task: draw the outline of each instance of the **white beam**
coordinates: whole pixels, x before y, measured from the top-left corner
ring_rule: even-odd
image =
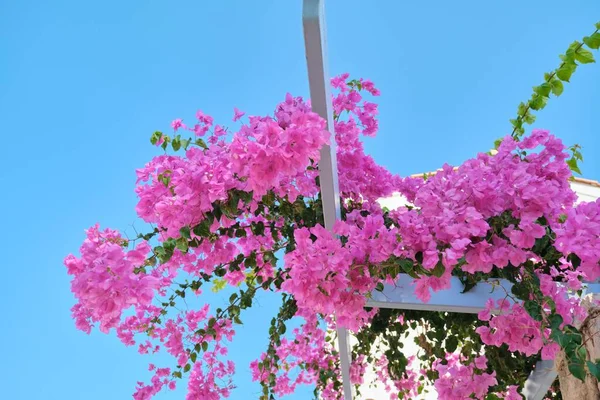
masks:
[[[463,285],[457,277],[451,277],[450,288],[436,292],[431,291],[431,300],[425,303],[418,299],[414,291],[414,284],[415,280],[403,272],[398,278],[395,285],[385,284],[383,291],[373,291],[367,302],[368,307],[448,312],[471,313],[477,313],[483,310],[488,299],[501,300],[511,293],[512,283],[505,279],[490,278],[486,281],[478,282],[476,286],[463,294]],[[600,283],[585,283],[583,294],[590,293],[600,293]]]
[[[439,311],[465,313],[477,313],[484,309],[486,301],[490,298],[497,300],[503,299],[510,292],[512,285],[509,281],[502,279],[492,279],[488,282],[480,282],[468,292],[462,293],[463,285],[457,277],[451,277],[451,288],[431,293],[431,298],[429,302],[425,303],[418,299],[414,291],[414,279],[405,273],[400,275],[395,285],[385,284],[383,292],[375,291],[371,293],[371,297],[367,302],[367,307],[372,307],[402,309],[432,311]]]
[[[330,80],[327,63],[326,32],[323,0],[304,0],[303,15],[303,23],[311,102],[312,110],[326,120],[327,129],[330,133],[330,145],[323,146],[320,153],[319,172],[325,222],[325,227],[331,230],[335,221],[340,218],[340,199],[339,192],[335,136],[334,131],[333,110],[330,86]]]
[[[325,227],[331,231],[336,220],[340,219],[340,198],[339,193],[332,100],[330,90],[330,78],[327,62],[327,48],[324,5],[324,0],[303,0],[303,23],[311,102],[312,109],[327,121],[327,129],[330,133],[330,145],[321,149],[319,165],[319,174]],[[345,400],[353,400],[353,387],[350,381],[350,361],[351,352],[347,330],[339,327],[337,330],[344,395]]]

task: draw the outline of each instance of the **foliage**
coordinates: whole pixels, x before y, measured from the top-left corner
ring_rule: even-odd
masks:
[[[533,87],[533,93],[530,99],[526,102],[521,102],[518,107],[516,118],[510,120],[513,127],[511,136],[516,139],[520,138],[525,134],[524,124],[534,124],[536,118],[532,111],[533,110],[537,111],[542,109],[546,106],[551,94],[558,97],[563,93],[564,87],[564,82],[570,82],[571,77],[579,65],[583,64],[594,63],[595,61],[593,54],[590,50],[596,50],[600,48],[600,23],[597,23],[595,31],[589,36],[584,37],[582,41],[573,41],[565,53],[560,55],[561,63],[558,68],[553,71],[544,74],[544,81],[541,85]],[[579,146],[571,146],[572,156],[567,162],[573,172],[581,174],[577,161],[583,161]],[[498,145],[500,140],[495,143]]]
[[[372,82],[343,75],[332,80],[342,211],[342,218],[331,233],[324,228],[318,175],[319,149],[330,140],[324,121],[301,99],[288,95],[271,117],[250,116],[228,140],[227,130],[199,110],[192,127],[179,119],[172,121],[173,135],[155,131],[150,142],[166,151],[137,171],[138,216],[154,228],[128,241],[117,230],[89,228],[79,256],[68,255],[65,262],[78,303],[71,309],[78,328],[89,333],[95,325],[103,332],[115,331],[125,345],[137,345],[141,354],[165,351],[174,357],[174,367],[150,367],[155,377],[136,388],[134,399],[147,399],[187,377],[188,399],[215,399],[230,396],[236,366],[227,357],[227,347],[259,291],[276,292],[281,296],[281,307],[268,328],[269,346],[251,365],[253,376],[262,386],[262,400],[291,393],[300,384],[315,385],[315,396],[334,400],[342,397],[335,326],[343,326],[354,332],[360,342],[353,350],[351,380],[359,386],[368,365],[374,368],[380,382],[400,398],[414,398],[433,383],[440,398],[516,399],[529,371],[539,358],[550,359],[562,348],[566,353],[571,373],[582,380],[589,373],[599,376],[600,364],[588,359],[581,334],[574,326],[587,315],[581,303],[582,280],[600,278],[600,201],[574,206],[575,195],[569,185],[574,158],[580,160],[578,147],[570,160],[564,144],[547,131],[535,130],[526,137],[521,124],[533,122],[530,110],[541,109],[550,93],[559,94],[578,64],[594,60],[582,44],[576,44],[562,58],[564,63],[537,88],[531,100],[520,108],[513,134],[499,141],[496,154],[481,154],[455,169],[447,165],[426,179],[402,178],[390,173],[365,154],[360,135],[374,136],[377,131],[377,105],[363,97],[380,95]],[[366,308],[369,294],[395,281],[401,273],[415,277],[415,293],[426,303],[433,292],[446,289],[454,276],[460,279],[468,290],[481,281],[496,282],[501,278],[512,282],[501,302],[490,301],[479,316]],[[227,287],[233,292],[223,307],[186,308],[186,299],[200,296],[207,286],[215,292]],[[376,200],[399,191],[409,203],[395,210],[381,209]],[[422,351],[415,357],[406,357],[403,340],[410,334]],[[582,41],[591,49],[600,47],[598,30]],[[297,329],[287,330],[292,318],[303,322]],[[245,116],[235,109],[234,123]]]

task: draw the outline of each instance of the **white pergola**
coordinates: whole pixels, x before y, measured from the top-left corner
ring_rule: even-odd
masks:
[[[325,228],[331,231],[336,220],[340,218],[340,203],[332,104],[330,89],[330,78],[327,61],[327,46],[325,21],[324,0],[303,0],[303,25],[311,102],[313,111],[326,120],[327,128],[331,135],[331,145],[322,147],[319,169]],[[406,275],[402,275],[395,285],[385,285],[383,292],[374,292],[366,305],[372,307],[466,313],[477,313],[483,309],[488,298],[501,299],[507,295],[503,289],[498,289],[499,284],[509,292],[512,285],[509,281],[501,280],[480,283],[468,292],[462,294],[463,286],[457,277],[452,278],[451,289],[433,293],[430,302],[424,303],[417,299],[412,288],[413,279]],[[553,361],[540,361],[530,375],[522,393],[527,400],[541,400],[557,376]],[[338,326],[337,331],[340,354],[344,396],[346,400],[354,399],[354,390],[350,380],[349,370],[351,359],[351,351],[348,331]],[[588,284],[588,293],[600,293],[600,284]]]

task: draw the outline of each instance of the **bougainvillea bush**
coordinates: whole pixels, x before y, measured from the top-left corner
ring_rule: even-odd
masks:
[[[587,312],[581,301],[582,282],[600,278],[600,202],[573,205],[576,197],[570,187],[571,169],[581,157],[576,147],[572,155],[559,139],[543,129],[523,135],[522,123],[533,122],[529,109],[539,109],[537,102],[562,91],[561,78],[549,73],[532,100],[520,107],[514,131],[499,142],[496,152],[479,154],[455,169],[447,165],[430,177],[405,179],[389,172],[364,153],[360,135],[375,136],[378,129],[375,85],[366,79],[350,79],[347,74],[332,79],[342,216],[332,233],[324,228],[318,175],[319,149],[331,139],[323,121],[302,98],[287,95],[270,116],[247,116],[236,108],[234,120],[239,129],[232,132],[199,110],[193,120],[173,120],[171,133],[154,132],[151,141],[161,153],[137,171],[138,216],[153,228],[131,240],[115,230],[94,226],[88,229],[79,256],[69,255],[65,260],[77,302],[71,311],[77,327],[87,333],[96,328],[105,333],[114,332],[126,346],[136,346],[142,354],[162,351],[172,355],[172,364],[148,367],[155,373],[150,382],[138,383],[133,398],[150,399],[159,391],[187,385],[187,399],[227,399],[235,387],[235,366],[227,349],[258,291],[276,292],[281,296],[281,308],[265,330],[270,343],[251,365],[253,379],[262,385],[262,400],[291,394],[299,384],[315,386],[315,395],[327,400],[343,398],[334,327],[347,327],[360,341],[353,351],[351,372],[353,383],[361,385],[367,365],[374,368],[378,382],[386,387],[393,398],[414,398],[428,385],[434,385],[440,399],[517,399],[526,376],[538,359],[552,359],[561,348],[568,356],[570,373],[582,379],[589,373],[598,375],[598,365],[587,357],[576,322],[585,319]],[[468,290],[482,280],[507,279],[513,284],[502,301],[490,302],[479,316],[367,308],[366,302],[372,292],[394,282],[400,273],[415,277],[414,291],[426,303],[433,291],[448,289],[451,277],[458,276]],[[203,300],[203,291],[215,287],[233,287],[229,302],[193,308],[177,307],[192,297]],[[426,328],[415,340],[422,350],[417,357],[403,355],[403,338],[418,327]],[[394,210],[382,209],[376,200],[396,193],[403,195],[410,204]],[[298,328],[286,330],[292,319],[302,321]],[[577,61],[581,45],[571,55]]]

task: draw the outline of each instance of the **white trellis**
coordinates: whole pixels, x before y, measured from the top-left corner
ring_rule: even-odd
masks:
[[[324,0],[303,0],[303,25],[311,102],[313,111],[326,120],[331,137],[331,145],[322,147],[319,170],[325,227],[331,231],[336,220],[340,218],[340,208],[334,127],[327,58],[327,45],[324,6]],[[374,292],[368,302],[368,306],[385,308],[438,311],[468,313],[477,313],[483,309],[488,298],[500,299],[504,298],[506,291],[497,288],[493,290],[499,284],[510,292],[511,283],[505,280],[494,280],[494,282],[482,282],[467,293],[461,293],[464,285],[456,278],[452,278],[451,288],[432,294],[430,302],[424,303],[417,299],[411,286],[413,281],[409,276],[402,274],[395,286],[385,284],[383,292]],[[553,361],[539,361],[530,375],[524,387],[523,394],[527,400],[542,400],[557,375]],[[349,370],[351,358],[348,331],[338,326],[337,330],[340,353],[344,395],[345,399],[353,399],[353,386],[350,382]],[[600,293],[600,284],[588,284],[588,293]]]

